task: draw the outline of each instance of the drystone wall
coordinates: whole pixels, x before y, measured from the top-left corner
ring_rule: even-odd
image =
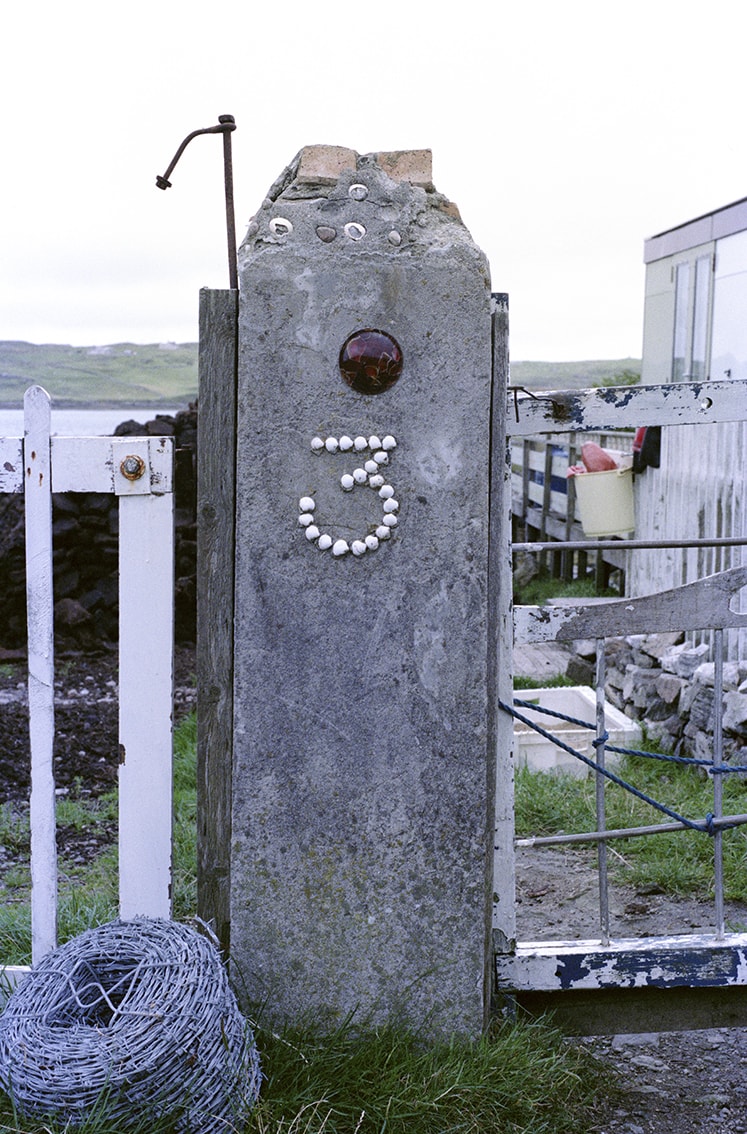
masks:
[[[692,646],[684,640],[684,634],[628,635],[610,640],[606,644],[606,677],[605,692],[607,700],[643,725],[648,735],[673,754],[704,759],[712,759],[715,698],[714,662],[709,659],[710,650],[707,644]],[[723,720],[724,758],[734,764],[747,765],[747,659],[723,663]],[[567,675],[578,683],[593,684],[596,659],[595,642],[577,642],[575,654],[568,666]]]

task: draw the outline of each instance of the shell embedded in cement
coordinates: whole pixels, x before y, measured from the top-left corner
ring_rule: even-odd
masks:
[[[390,451],[394,449],[397,443],[394,437],[390,435],[386,435],[382,441],[381,448],[386,451]]]
[[[378,539],[383,541],[389,539],[391,534],[390,527],[383,524],[376,528],[375,534]]]
[[[347,492],[352,491],[355,485],[355,478],[350,474],[344,474],[341,478],[340,483],[343,490]]]
[[[368,442],[369,448],[373,451],[381,448],[381,441],[377,435],[373,435],[369,437]]]
[[[382,523],[386,526],[391,528],[397,525],[398,521],[397,516],[392,513],[384,515]]]
[[[306,527],[313,523],[314,517],[312,513],[308,512],[304,512],[299,515],[298,520],[299,525]]]
[[[365,537],[365,543],[368,549],[372,551],[377,549],[379,545],[379,540],[376,535],[370,534]]]
[[[313,512],[315,509],[315,503],[314,499],[308,496],[305,496],[299,499],[299,508],[302,513]]]
[[[348,194],[352,199],[359,201],[366,199],[368,195],[369,191],[367,186],[361,183],[356,183],[349,185]]]
[[[327,550],[331,547],[333,542],[331,536],[326,533],[322,533],[319,537],[317,543],[317,547],[323,550]]]
[[[389,514],[393,513],[398,511],[399,505],[397,500],[393,497],[385,500],[383,506],[384,513]]]
[[[367,474],[374,474],[378,471],[378,467],[377,463],[373,460],[365,461],[364,468]]]
[[[316,525],[312,524],[306,527],[305,534],[307,540],[312,541],[320,537],[320,530]]]
[[[389,458],[388,454],[385,450],[380,450],[374,453],[373,460],[379,465],[384,465],[388,464]]]
[[[337,557],[344,555],[350,550],[348,543],[344,539],[339,539],[332,545],[332,554]]]
[[[354,540],[349,548],[355,556],[362,556],[368,549],[366,543],[360,540]]]
[[[357,436],[354,441],[354,446],[356,451],[360,452],[364,450],[368,447],[368,438],[361,436]]]
[[[283,217],[278,216],[270,219],[269,226],[271,231],[277,235],[289,235],[293,230],[293,225],[291,221]]]
[[[384,484],[379,490],[378,494],[381,499],[385,500],[389,499],[394,496],[394,488],[388,484]]]
[[[361,240],[366,234],[366,228],[358,222],[348,222],[344,227],[344,231],[347,237],[352,240],[355,241]]]
[[[356,468],[352,474],[355,482],[359,484],[365,484],[368,478],[368,473],[364,470],[366,469]]]
[[[374,489],[378,489],[382,487],[384,483],[384,478],[382,475],[377,473],[378,474],[371,475],[368,479],[369,486]]]
[[[311,448],[313,452],[317,453],[321,453],[324,449],[324,440],[320,437],[317,436],[311,439]]]
[[[348,435],[344,435],[339,438],[339,447],[341,451],[346,452],[353,448],[354,442]]]
[[[338,451],[339,445],[338,439],[334,437],[327,437],[324,443],[325,447],[328,453],[334,453]]]

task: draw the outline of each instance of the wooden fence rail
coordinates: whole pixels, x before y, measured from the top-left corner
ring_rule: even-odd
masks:
[[[569,466],[580,463],[581,445],[587,441],[593,441],[610,450],[626,453],[632,452],[633,433],[629,430],[591,433],[542,434],[511,437],[511,476],[513,525],[516,541],[558,541],[558,551],[541,553],[541,566],[554,576],[568,581],[585,575],[589,566],[589,555],[585,552],[566,552],[562,543],[584,539],[575,492],[574,479],[566,476]],[[612,570],[626,571],[627,554],[610,549],[595,555],[597,585],[606,585]]]
[[[0,492],[23,493],[25,506],[31,784],[32,959],[34,963],[57,945],[57,872],[55,839],[53,594],[52,579],[52,493],[86,492],[113,493],[119,497],[120,552],[119,617],[119,916],[171,916],[173,624],[173,439],[168,437],[80,438],[51,435],[50,396],[40,387],[31,387],[24,398],[24,438],[0,438]],[[1,966],[0,973],[12,984],[27,971],[24,966]]]

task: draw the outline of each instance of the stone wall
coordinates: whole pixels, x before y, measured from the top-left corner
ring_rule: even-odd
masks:
[[[108,494],[80,493],[53,495],[55,634],[57,647],[92,650],[112,647],[118,638],[118,499]],[[181,644],[194,643],[196,618],[195,581],[196,541],[196,441],[197,411],[196,404],[174,416],[158,415],[146,422],[125,421],[114,430],[117,436],[138,435],[175,436],[175,618],[176,640]],[[23,495],[0,494],[0,656],[20,654],[25,650],[26,624]]]
[[[684,641],[684,634],[673,634],[636,635],[608,640],[606,648],[606,699],[633,719],[641,722],[649,736],[659,741],[664,749],[672,754],[711,760],[713,753],[714,706],[714,662],[709,660],[709,645],[693,646]],[[747,660],[723,663],[723,719],[724,757],[732,763],[747,764]],[[579,683],[594,684],[595,646],[594,642],[579,642],[566,674]]]

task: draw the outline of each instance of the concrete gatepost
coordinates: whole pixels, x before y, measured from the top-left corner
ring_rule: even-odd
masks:
[[[491,432],[491,296],[488,264],[450,203],[432,187],[429,151],[359,155],[343,147],[307,146],[276,182],[250,226],[240,252],[234,608],[232,830],[230,856],[231,962],[243,988],[278,1023],[309,1018],[330,1026],[352,1012],[360,1024],[395,1020],[433,1035],[476,1035],[485,1025],[489,1005],[494,794],[494,701],[488,551]]]

